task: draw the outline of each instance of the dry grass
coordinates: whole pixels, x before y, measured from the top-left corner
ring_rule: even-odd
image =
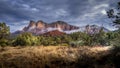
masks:
[[[17,46],[19,47],[0,47],[0,68],[112,68],[117,67],[117,63],[114,62],[114,58],[120,57],[120,52],[117,50],[116,52],[112,51],[115,49],[114,48],[107,46],[109,47],[92,47],[84,46],[75,48],[64,46],[31,46],[21,47]],[[119,55],[116,57],[112,55],[114,55]]]

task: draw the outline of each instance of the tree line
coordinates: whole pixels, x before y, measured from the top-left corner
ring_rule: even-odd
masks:
[[[0,45],[3,46],[9,46],[7,45],[16,46],[31,46],[38,45],[42,45],[46,46],[51,45],[58,46],[56,45],[72,46],[86,46],[84,45],[88,46],[101,45],[105,46],[110,45],[119,45],[120,43],[119,39],[120,37],[120,30],[118,30],[105,33],[107,32],[105,32],[101,29],[99,33],[92,34],[88,34],[85,32],[77,32],[69,34],[58,36],[45,36],[41,35],[39,36],[35,36],[30,33],[24,33],[20,34],[17,36],[13,38],[13,36],[12,38],[10,34],[10,30],[9,26],[8,26],[4,23],[0,23]]]

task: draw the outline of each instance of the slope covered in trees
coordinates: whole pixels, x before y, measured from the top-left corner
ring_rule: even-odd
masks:
[[[12,45],[16,46],[21,45],[21,46],[28,45],[32,45],[30,46],[35,45],[66,45],[64,46],[68,45],[67,46],[73,45],[77,46],[88,45],[88,46],[101,45],[105,46],[108,45],[119,45],[120,41],[119,40],[120,36],[120,32],[118,29],[117,31],[105,32],[101,29],[99,32],[99,33],[90,34],[85,32],[77,32],[69,34],[65,34],[57,31],[58,34],[61,33],[59,34],[63,34],[61,35],[56,35],[56,34],[53,36],[48,35],[49,33],[46,35],[48,36],[44,35],[35,36],[30,33],[23,33],[15,37],[14,38],[10,37],[10,33],[9,29],[10,30],[8,26],[4,23],[0,23],[1,30],[0,31],[0,43],[1,43],[0,45]],[[50,34],[52,33],[53,35],[53,32],[50,32]]]

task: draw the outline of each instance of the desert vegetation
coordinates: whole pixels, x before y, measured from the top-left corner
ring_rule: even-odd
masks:
[[[74,47],[60,46],[32,46],[22,47],[19,46],[15,47],[0,47],[0,67],[3,68],[118,68],[120,67],[119,64],[120,58],[119,60],[120,54],[120,48],[110,47],[112,46],[104,47],[100,46],[92,47],[85,46],[73,48]]]
[[[115,14],[113,9],[109,9],[111,10],[107,11],[108,17],[112,19],[113,21],[114,26],[117,26],[118,29],[114,31],[105,32],[103,29],[104,27],[99,30],[99,32],[95,33],[94,32],[90,34],[91,33],[85,32],[76,32],[69,34],[63,33],[56,30],[52,32],[44,33],[46,34],[36,35],[29,32],[25,32],[18,34],[20,35],[15,35],[11,33],[10,32],[10,28],[4,22],[0,22],[0,68],[120,68],[120,26],[120,12],[116,13]],[[120,8],[120,1],[118,4],[118,11]],[[58,32],[55,34],[53,33]]]

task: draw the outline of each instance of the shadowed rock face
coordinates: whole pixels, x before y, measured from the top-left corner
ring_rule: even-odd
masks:
[[[33,28],[36,27],[36,23],[34,21],[30,21],[29,25],[27,26],[29,27],[25,27],[24,26],[23,31],[27,31],[29,28]]]

